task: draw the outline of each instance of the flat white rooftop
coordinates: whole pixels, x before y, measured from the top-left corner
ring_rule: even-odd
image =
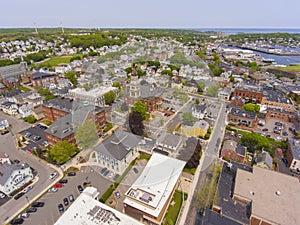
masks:
[[[126,197],[123,203],[153,216],[156,217],[158,216],[166,203],[174,188],[176,184],[185,165],[185,162],[183,161],[156,153],[154,153],[151,157],[145,168],[140,176],[125,194]]]
[[[71,93],[75,95],[90,96],[97,97],[101,96],[110,91],[116,91],[117,89],[116,87],[112,87],[102,86],[100,87],[94,88],[90,90],[87,91],[83,88],[77,88],[70,90],[69,89],[69,93]]]
[[[96,188],[91,187],[87,187],[84,191],[71,205],[63,214],[54,225],[143,225],[140,222],[114,209],[113,209],[106,205],[94,199],[98,193]]]

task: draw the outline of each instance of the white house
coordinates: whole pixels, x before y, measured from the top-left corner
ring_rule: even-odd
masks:
[[[156,141],[156,149],[163,150],[161,151],[165,151],[171,154],[177,154],[179,150],[182,146],[183,144],[183,140],[181,136],[176,135],[165,132],[166,133],[161,134],[161,135]]]
[[[0,130],[3,130],[9,127],[9,124],[7,120],[3,118],[0,118]]]
[[[3,153],[5,154],[1,153],[0,154],[0,167],[2,163],[3,164],[6,163],[11,164],[11,162],[7,154]]]
[[[55,72],[58,73],[63,74],[71,70],[72,69],[70,65],[68,64],[62,64],[62,65],[55,67]]]
[[[18,164],[20,165],[5,163],[0,167],[0,191],[8,195],[22,187],[29,182],[34,178],[34,176],[30,167],[28,164]]]
[[[202,120],[205,116],[207,112],[206,108],[206,104],[197,104],[193,106],[192,109],[192,114],[195,118],[200,119]]]
[[[12,102],[6,102],[2,104],[1,107],[4,113],[5,113],[9,115],[14,116],[18,115],[18,108],[17,104],[16,104]]]
[[[20,114],[21,118],[24,118],[31,115],[32,113],[33,106],[32,108],[32,106],[28,104],[23,104],[25,105],[20,106],[18,110],[19,114]]]

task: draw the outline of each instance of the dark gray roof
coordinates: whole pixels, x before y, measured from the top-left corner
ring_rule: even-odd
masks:
[[[75,132],[74,125],[73,127],[72,120],[72,115],[70,114],[66,114],[68,115],[64,116],[59,119],[53,124],[49,126],[49,127],[45,132],[60,139],[62,139],[70,135]]]
[[[95,147],[94,151],[109,156],[118,160],[122,160],[129,152],[129,151],[137,146],[142,140],[142,138],[138,136],[128,132],[124,131],[116,131],[115,133],[102,143],[96,147]]]
[[[157,140],[157,143],[160,145],[165,145],[175,147],[182,141],[182,137],[177,135],[171,134],[166,132],[162,134],[161,135]]]
[[[57,74],[53,73],[45,73],[35,72],[37,73],[32,73],[32,78],[30,79],[35,80],[43,79],[49,77],[53,77],[58,76]]]
[[[146,85],[141,85],[140,88],[140,92],[141,98],[150,98],[157,97],[161,95],[162,95],[162,94],[164,90],[162,88],[156,87],[151,87],[151,85],[149,84],[144,84]]]
[[[19,89],[15,89],[11,91],[6,93],[6,97],[8,97],[8,98],[16,96],[22,93]]]
[[[203,113],[206,109],[206,104],[197,104],[195,105],[194,106],[194,111],[201,112]]]
[[[292,101],[291,103],[290,99],[280,92],[277,91],[273,89],[266,88],[263,90],[263,94],[264,96],[268,101],[275,102],[288,104],[292,104]]]
[[[288,142],[290,147],[291,151],[292,154],[294,159],[299,160],[300,160],[300,140],[292,139],[294,138],[289,138]]]
[[[69,112],[71,112],[73,105],[73,100],[66,98],[54,98],[54,99],[47,101],[49,102],[44,103],[44,106],[49,107],[50,107],[64,111]]]
[[[20,64],[15,64],[17,65],[12,65],[8,66],[0,67],[0,75],[2,79],[12,76],[19,76],[25,73],[26,71],[24,67]]]
[[[247,148],[246,147],[241,145],[242,144],[238,144],[236,148],[236,152],[237,154],[245,157],[246,155],[246,150]]]
[[[254,112],[244,110],[240,108],[234,107],[232,108],[231,109],[230,114],[235,116],[247,118],[254,119],[256,118],[256,113]]]
[[[273,163],[273,159],[272,158],[268,152],[263,152],[259,154],[258,154],[255,160],[256,163],[260,163],[263,162],[270,168],[271,168]]]
[[[244,223],[240,223],[234,220],[222,215],[207,208],[204,218],[201,220],[203,220],[203,224],[208,225],[241,225]],[[200,222],[199,224],[201,224]]]
[[[18,164],[20,165],[5,163],[1,166],[0,167],[0,185],[4,185],[7,181],[10,176],[11,176],[14,171],[24,169],[30,166],[27,164]]]

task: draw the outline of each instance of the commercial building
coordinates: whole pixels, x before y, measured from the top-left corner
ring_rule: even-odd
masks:
[[[33,86],[50,87],[54,86],[53,87],[55,88],[58,83],[58,80],[61,78],[55,73],[42,73],[38,72],[36,73],[32,73],[30,76],[30,81],[32,85]]]
[[[83,88],[77,88],[69,90],[69,97],[75,100],[78,100],[87,104],[95,106],[105,106],[105,101],[104,94],[109,93],[107,92],[113,91],[116,93],[118,92],[118,88],[114,87],[100,86],[102,87],[97,87],[87,91]]]
[[[285,109],[279,108],[269,108],[271,107],[267,108],[266,119],[266,120],[271,119],[275,119],[282,122],[292,122],[296,117],[294,112],[283,110]]]
[[[125,131],[117,131],[102,143],[94,148],[94,152],[96,153],[96,158],[97,162],[101,167],[105,167],[113,172],[117,174],[121,174],[127,167],[131,162],[133,160],[138,156],[139,145],[142,144],[142,137],[133,134]]]
[[[22,63],[14,65],[5,66],[0,68],[0,81],[7,87],[11,88],[15,88],[19,86],[21,81],[22,76],[26,76],[27,70],[27,64],[23,62]]]
[[[252,172],[239,169],[237,171],[233,196],[233,199],[244,204],[250,204],[251,206],[250,225],[267,225],[300,224],[300,220],[298,208],[300,204],[300,199],[299,190],[300,186],[299,179],[291,176],[255,166],[254,166]]]
[[[153,154],[139,177],[128,190],[125,194],[125,198],[123,202],[124,206],[124,210],[126,214],[146,224],[157,225],[161,224],[168,207],[170,203],[182,171],[185,165],[185,162],[180,160],[159,154],[153,152]]]
[[[244,82],[239,84],[235,89],[233,95],[234,97],[238,97],[238,96],[244,99],[246,104],[250,102],[253,103],[261,103],[262,101],[263,95],[262,90],[263,92],[261,85],[260,87],[257,83],[250,81],[252,80],[247,80]]]
[[[258,119],[256,113],[254,112],[244,110],[240,108],[234,107],[232,108],[231,109],[229,115],[229,120],[234,123],[239,124],[246,126],[256,127],[258,123]]]
[[[71,112],[73,108],[73,101],[72,99],[64,98],[55,98],[53,99],[48,101],[43,104],[43,108],[45,119],[49,120],[49,121],[53,122],[70,113],[72,113]]]
[[[141,225],[143,224],[118,211],[98,201],[99,193],[96,188],[92,187],[86,187],[82,193],[78,197],[71,205],[56,222],[54,225],[72,225],[76,224],[93,225]]]

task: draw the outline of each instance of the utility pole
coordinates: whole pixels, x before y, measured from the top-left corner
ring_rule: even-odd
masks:
[[[62,20],[60,23],[62,31],[63,35],[64,34],[64,30]]]

